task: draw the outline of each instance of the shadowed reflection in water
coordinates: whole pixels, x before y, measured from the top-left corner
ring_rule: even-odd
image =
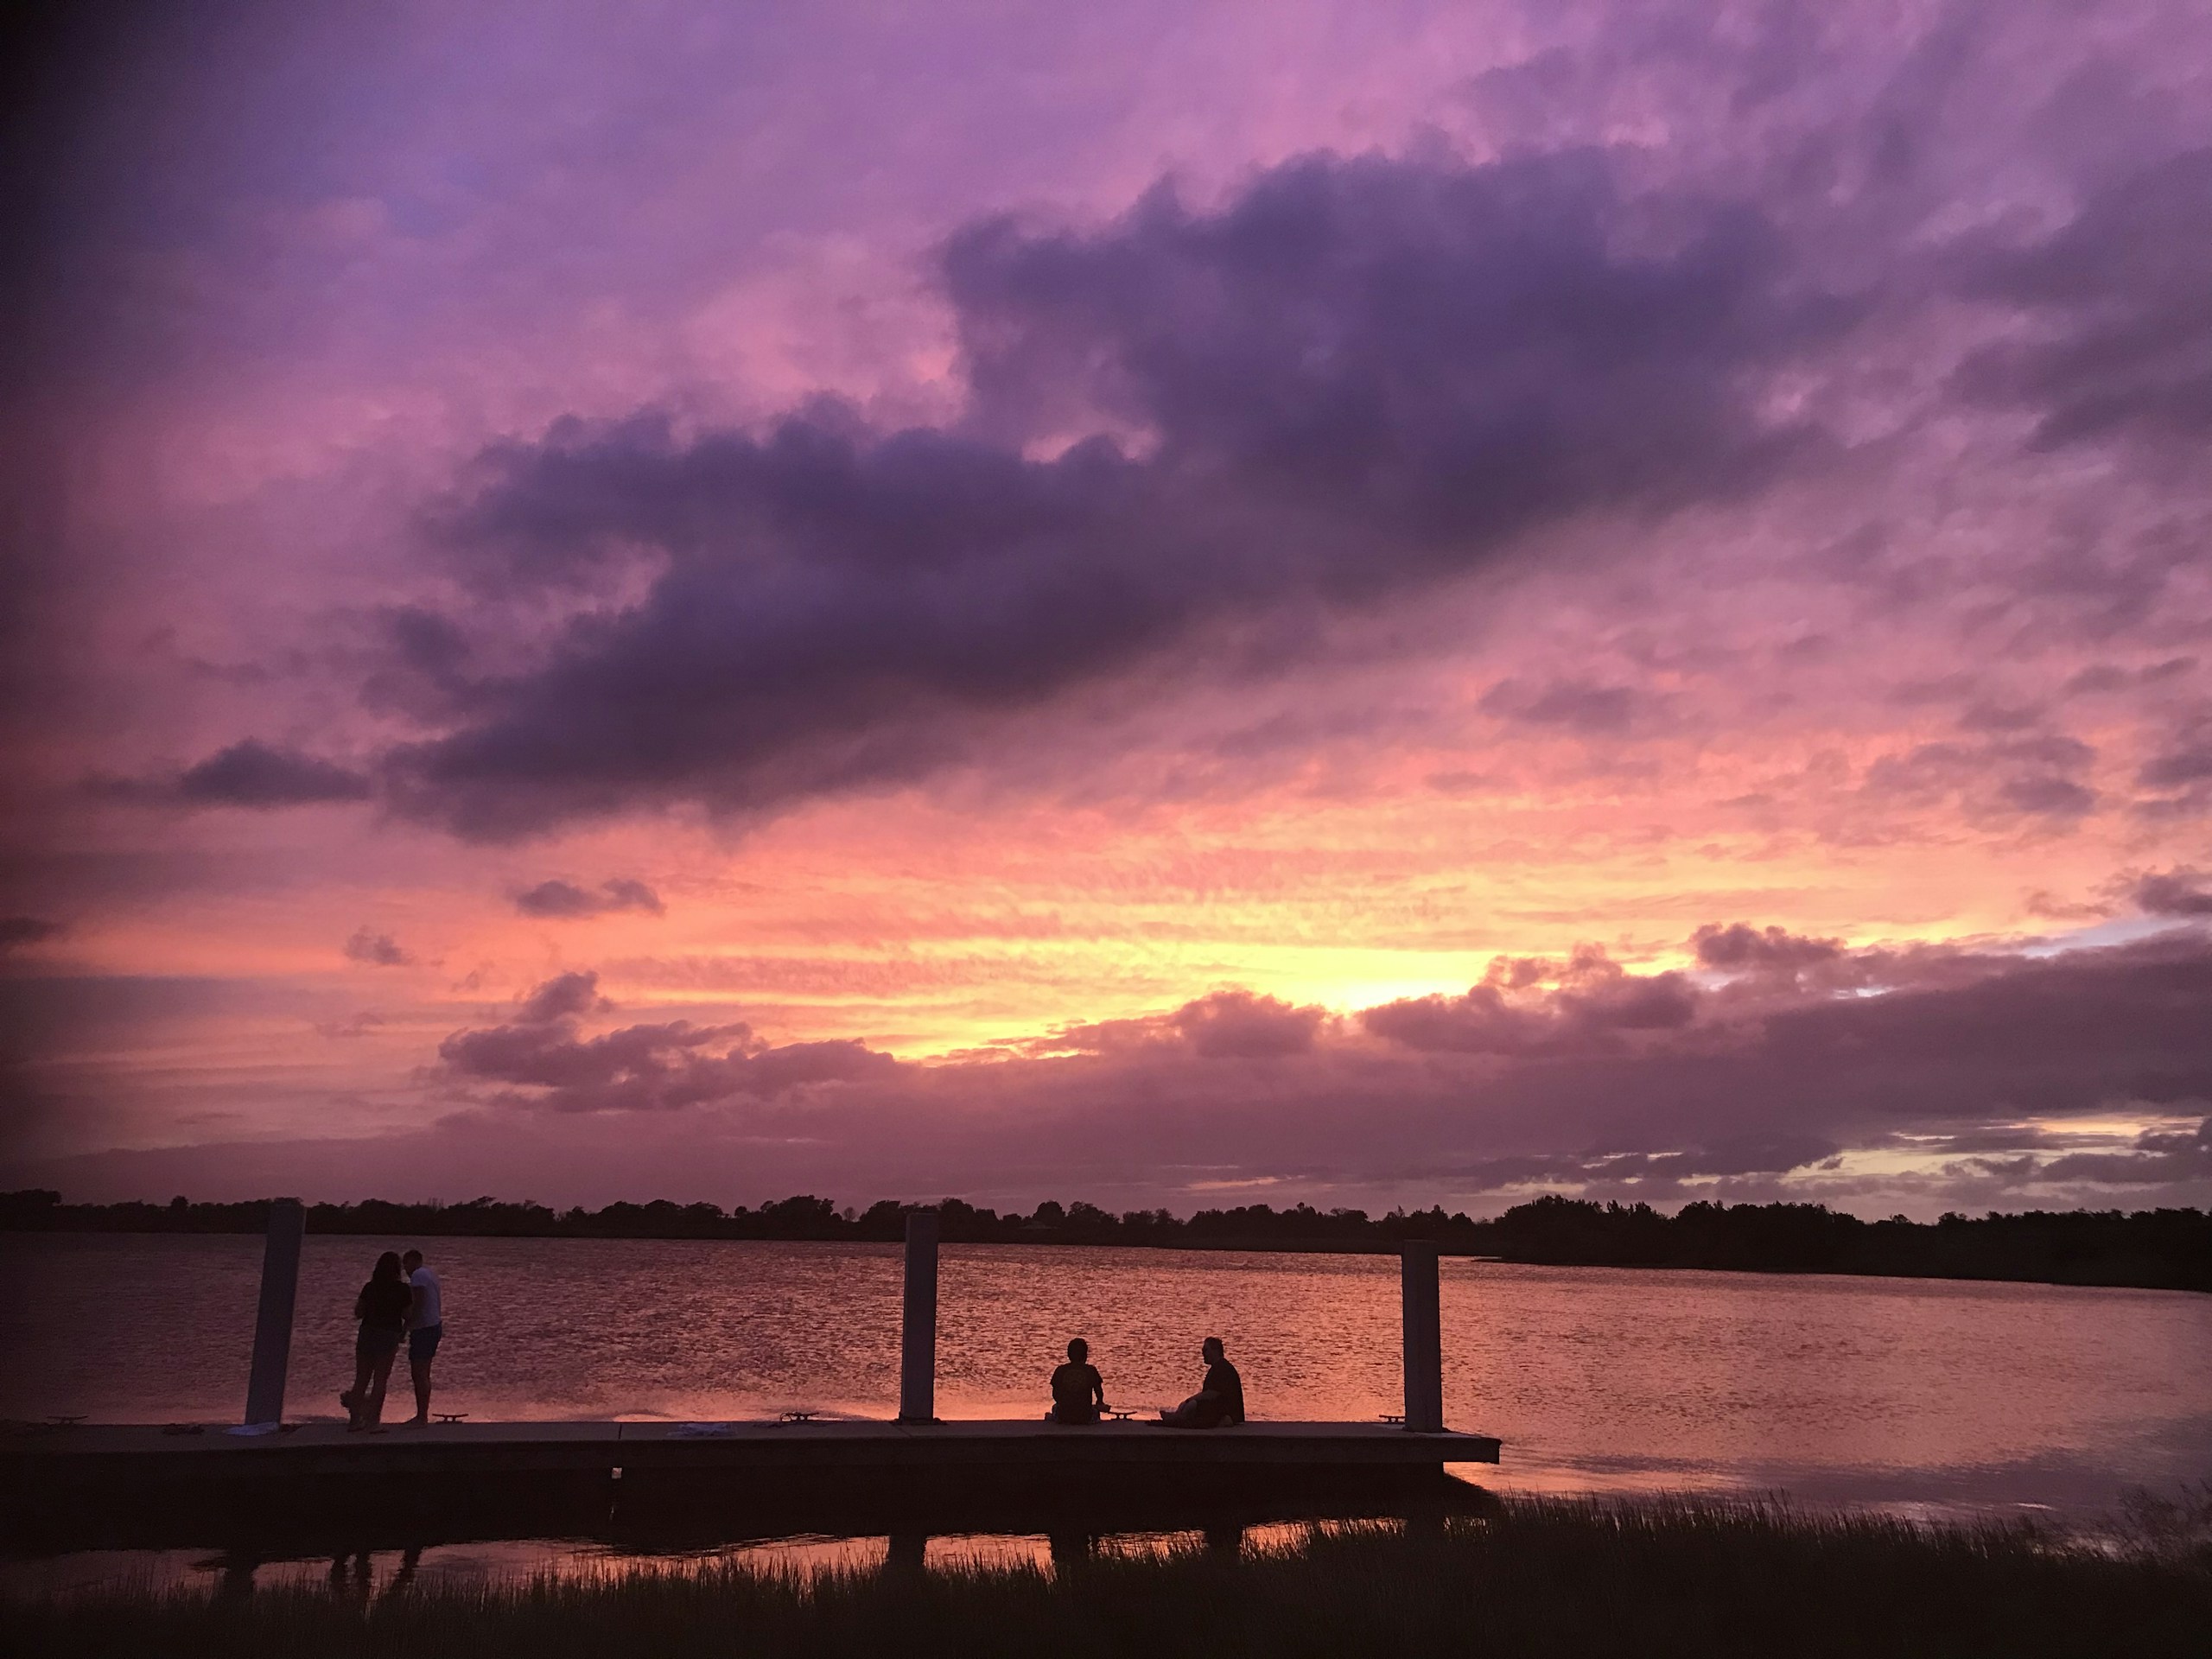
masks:
[[[1311,1535],[1379,1523],[1373,1516],[1252,1522],[1225,1517],[1192,1528],[1093,1532],[1073,1526],[1045,1533],[906,1533],[853,1536],[809,1535],[700,1548],[642,1551],[593,1541],[543,1539],[460,1542],[284,1558],[188,1550],[91,1552],[0,1567],[0,1600],[48,1595],[64,1600],[132,1589],[173,1590],[237,1601],[260,1591],[321,1587],[339,1600],[361,1606],[416,1586],[463,1586],[529,1580],[587,1584],[632,1573],[734,1570],[809,1580],[825,1573],[853,1572],[933,1572],[1029,1567],[1049,1576],[1103,1559],[1158,1559],[1192,1553],[1235,1559],[1247,1551],[1288,1549]],[[1399,1522],[1418,1528],[1439,1524],[1433,1519]]]

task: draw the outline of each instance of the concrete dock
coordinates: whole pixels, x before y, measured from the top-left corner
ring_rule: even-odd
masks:
[[[308,1423],[253,1437],[236,1437],[216,1427],[181,1434],[158,1427],[85,1425],[17,1434],[0,1443],[0,1480],[11,1488],[25,1479],[249,1481],[345,1475],[465,1476],[588,1472],[616,1479],[674,1471],[753,1475],[855,1470],[887,1478],[935,1471],[1128,1469],[1166,1471],[1325,1468],[1440,1469],[1447,1463],[1497,1463],[1501,1442],[1491,1437],[1447,1431],[1422,1433],[1385,1423],[1257,1422],[1209,1430],[1179,1430],[1134,1421],[1073,1427],[1041,1421],[953,1421],[923,1426],[889,1421],[821,1421],[682,1425],[659,1421],[458,1423],[355,1434],[337,1423]]]

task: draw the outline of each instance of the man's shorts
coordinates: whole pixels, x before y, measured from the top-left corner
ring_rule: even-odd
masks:
[[[409,1332],[409,1357],[411,1363],[417,1364],[428,1363],[435,1356],[442,1335],[442,1325],[417,1328]]]

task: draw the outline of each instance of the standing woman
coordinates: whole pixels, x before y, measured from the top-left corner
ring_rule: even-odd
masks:
[[[353,1313],[359,1322],[356,1347],[356,1376],[352,1389],[339,1398],[349,1411],[349,1431],[381,1432],[380,1419],[390,1376],[413,1304],[413,1290],[404,1276],[399,1255],[387,1251],[378,1257],[371,1278],[359,1294]]]

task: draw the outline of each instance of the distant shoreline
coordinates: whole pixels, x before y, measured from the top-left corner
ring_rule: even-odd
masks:
[[[2031,1212],[1914,1223],[1899,1217],[1872,1223],[1815,1205],[1690,1205],[1672,1217],[1650,1209],[1548,1196],[1483,1221],[1436,1209],[1370,1217],[1362,1211],[1246,1206],[1178,1217],[1163,1210],[1114,1214],[1088,1204],[1044,1204],[1032,1213],[1003,1215],[952,1198],[936,1205],[945,1243],[1174,1249],[1300,1254],[1389,1254],[1409,1240],[1433,1240],[1442,1254],[1525,1265],[1647,1268],[1919,1278],[2212,1292],[2212,1213],[2192,1210]],[[836,1243],[896,1242],[910,1206],[887,1200],[861,1211],[807,1195],[752,1208],[617,1203],[594,1211],[481,1198],[461,1205],[364,1203],[308,1206],[307,1230],[323,1236],[768,1240]],[[265,1230],[270,1202],[69,1205],[48,1189],[0,1194],[0,1233],[251,1234]]]

